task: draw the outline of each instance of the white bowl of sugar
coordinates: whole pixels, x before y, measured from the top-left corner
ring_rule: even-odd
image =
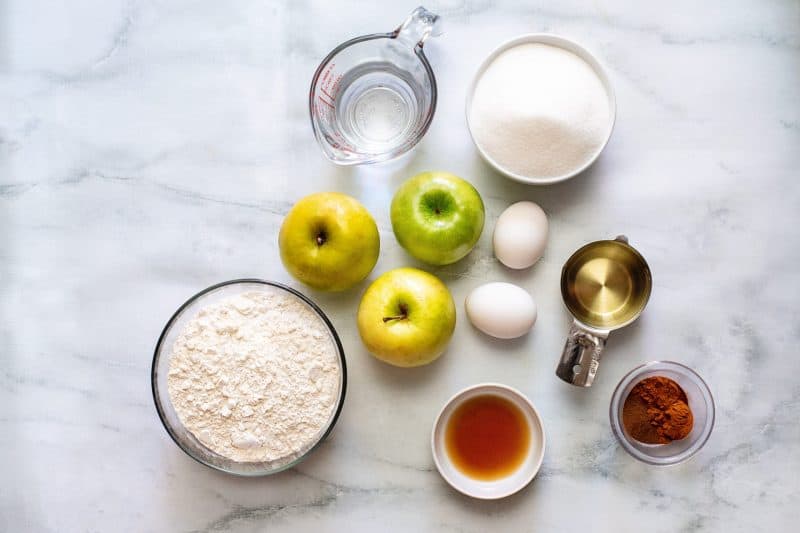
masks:
[[[595,161],[607,144],[613,129],[616,113],[615,94],[605,70],[593,55],[574,41],[552,34],[527,34],[510,40],[497,47],[480,65],[467,93],[466,114],[469,131],[479,153],[496,170],[514,180],[530,184],[549,184],[566,180],[584,171]]]

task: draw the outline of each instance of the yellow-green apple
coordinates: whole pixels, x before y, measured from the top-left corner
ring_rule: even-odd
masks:
[[[294,205],[285,218],[279,231],[279,248],[282,261],[288,272],[298,280],[315,289],[333,291],[344,290],[358,283],[368,276],[377,261],[380,248],[379,234],[376,223],[365,207],[352,197],[339,193],[327,192],[313,194],[303,198]]]
[[[470,183],[459,177],[446,172],[437,171],[420,173],[404,182],[395,194],[391,206],[391,221],[394,233],[401,246],[414,257],[424,262],[435,265],[446,265],[457,261],[467,255],[477,243],[483,229],[485,216],[484,205],[479,193]]]
[[[453,299],[447,287],[436,276],[415,268],[398,268],[382,274],[366,290],[358,307],[357,324],[361,338],[367,349],[377,358],[395,366],[410,367],[428,364],[440,356],[444,351],[452,336],[456,321],[456,311]]]

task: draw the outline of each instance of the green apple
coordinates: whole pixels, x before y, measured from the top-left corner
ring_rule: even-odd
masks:
[[[456,321],[456,311],[453,299],[447,287],[436,276],[415,268],[398,268],[382,274],[365,291],[357,311],[357,324],[361,338],[366,347],[376,358],[393,365],[403,367],[412,367],[428,364],[441,355],[452,337]]]
[[[349,288],[366,278],[372,270],[377,261],[380,248],[379,234],[376,223],[365,207],[352,197],[339,193],[328,192],[312,194],[303,198],[294,205],[285,218],[279,231],[279,248],[282,261],[288,272],[298,280],[313,288],[320,290],[337,291]]]
[[[479,193],[470,183],[450,173],[438,171],[421,173],[405,181],[395,194],[391,206],[391,222],[396,238],[403,248],[414,257],[424,262],[435,265],[444,265],[456,262],[468,254],[477,242],[483,229],[485,215],[483,202]]]

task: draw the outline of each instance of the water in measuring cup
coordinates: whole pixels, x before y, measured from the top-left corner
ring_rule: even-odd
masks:
[[[423,90],[409,73],[388,62],[370,62],[355,67],[343,75],[335,105],[339,129],[346,139],[360,151],[375,152],[385,152],[401,145],[412,136],[415,127],[421,122],[419,101],[423,99]]]

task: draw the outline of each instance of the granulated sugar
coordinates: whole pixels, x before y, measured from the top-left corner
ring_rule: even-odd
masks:
[[[175,342],[168,375],[168,388],[171,401],[183,425],[206,447],[234,461],[286,463],[300,456],[314,444],[325,430],[336,406],[340,390],[341,370],[337,348],[324,322],[299,299],[280,289],[266,288],[230,297],[204,307],[185,327]]]
[[[550,178],[572,173],[588,163],[603,145],[611,127],[609,97],[603,83],[589,64],[573,53],[558,47],[537,43],[529,43],[515,46],[501,53],[487,68],[476,84],[470,111],[470,126],[476,142],[498,165],[514,173],[527,177]]]

